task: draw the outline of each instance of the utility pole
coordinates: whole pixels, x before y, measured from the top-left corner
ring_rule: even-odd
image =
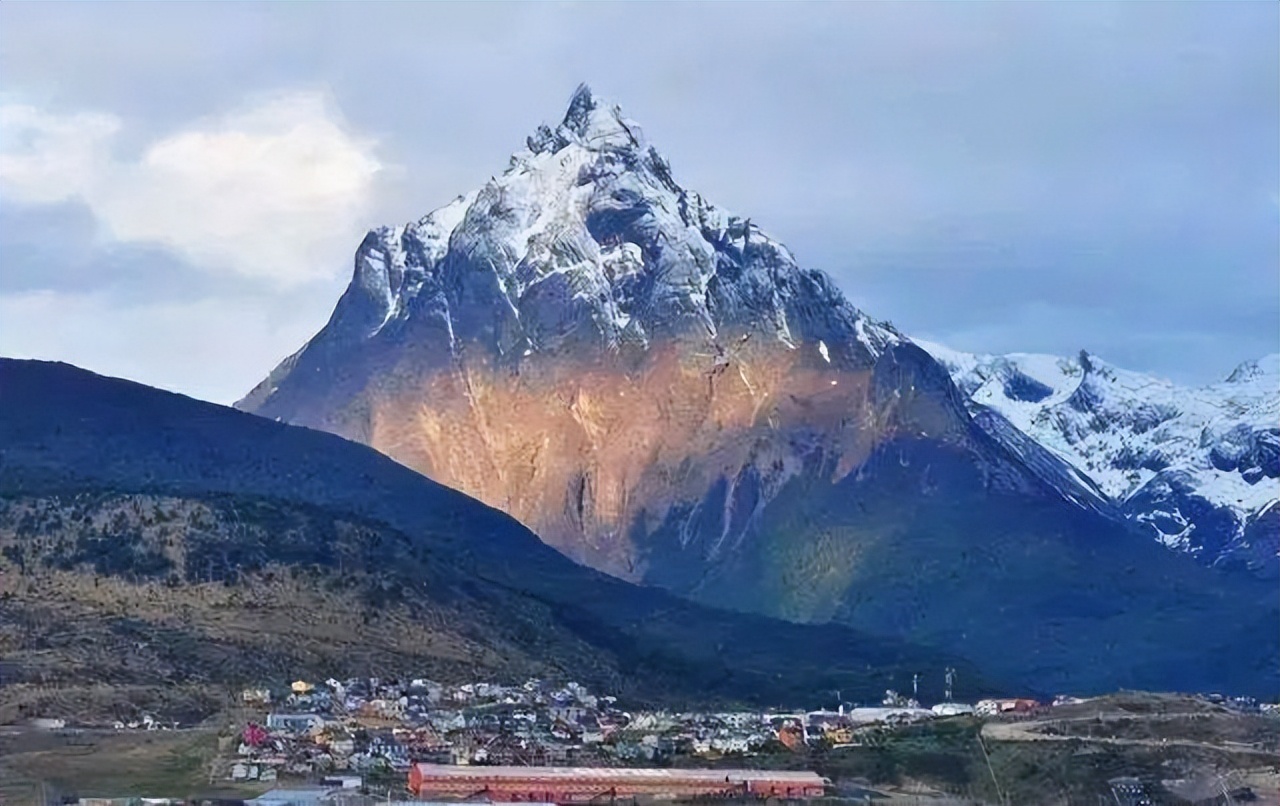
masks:
[[[1007,806],[1008,801],[1001,788],[990,761],[989,755],[981,736],[980,729],[976,737],[981,749],[987,766],[992,779],[995,786],[999,801],[1002,805]]]

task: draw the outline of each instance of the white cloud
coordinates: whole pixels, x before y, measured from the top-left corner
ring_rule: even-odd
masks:
[[[120,159],[112,146],[122,126],[120,119],[96,113],[54,114],[26,105],[0,105],[0,191],[18,203],[50,203],[72,198],[84,199],[109,234],[122,241],[156,242],[169,246],[197,264],[275,281],[283,285],[329,277],[342,270],[367,222],[375,175],[382,167],[373,154],[373,142],[350,133],[323,97],[312,92],[266,98],[251,106],[190,127],[147,144],[136,159]]]

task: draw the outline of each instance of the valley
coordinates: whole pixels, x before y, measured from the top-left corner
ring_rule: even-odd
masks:
[[[731,213],[689,187],[636,121],[583,83],[559,116],[534,128],[499,172],[456,170],[489,180],[414,220],[357,233],[405,198],[380,197],[402,167],[372,155],[394,140],[356,139],[316,95],[248,116],[254,130],[302,113],[278,138],[237,131],[171,134],[80,188],[64,176],[33,184],[42,222],[84,204],[84,221],[35,231],[14,253],[32,263],[0,300],[22,310],[66,292],[39,285],[45,242],[133,231],[97,210],[174,214],[130,246],[74,258],[87,302],[59,304],[22,338],[70,337],[64,314],[161,292],[159,309],[120,308],[96,340],[109,347],[139,321],[197,309],[205,293],[240,304],[258,294],[276,306],[222,344],[201,332],[165,346],[197,378],[212,354],[239,356],[232,407],[55,361],[0,357],[0,806],[365,806],[479,801],[489,804],[793,803],[964,806],[1193,806],[1280,801],[1280,600],[1280,358],[1265,355],[1198,387],[1120,368],[1095,355],[975,354],[919,339],[858,306],[881,301],[869,266],[873,231],[841,233],[842,287],[747,216]],[[105,144],[123,124],[104,113],[67,124],[6,102],[2,121],[35,156],[4,153],[5,211],[14,179],[129,151]],[[214,170],[176,203],[120,203],[113,194],[156,173],[156,187]],[[315,258],[294,237],[317,226],[356,247],[347,268]],[[282,308],[335,299],[327,322],[308,339]],[[157,276],[97,286],[116,263],[159,259]],[[275,155],[245,175],[282,181],[277,193],[245,193],[235,171],[265,154]],[[80,155],[41,156],[82,128],[102,129]],[[417,121],[397,142],[427,142],[448,120]],[[244,236],[253,254],[230,260],[221,249]],[[209,196],[229,222],[187,206]],[[251,200],[283,208],[239,220]],[[399,97],[379,118],[413,108]]]

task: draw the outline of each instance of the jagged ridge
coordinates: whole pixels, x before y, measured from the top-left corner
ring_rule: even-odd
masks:
[[[1184,388],[1149,375],[1116,368],[1084,351],[1074,358],[1029,354],[999,356],[966,354],[933,344],[923,345],[947,366],[979,411],[994,411],[1088,477],[1130,517],[1165,545],[1193,554],[1211,565],[1239,559],[1259,570],[1276,573],[1276,538],[1249,539],[1280,495],[1280,355],[1241,364],[1222,382],[1199,388]]]
[[[751,331],[794,348],[800,343],[822,344],[822,358],[838,366],[865,368],[900,335],[885,323],[872,320],[848,303],[823,272],[801,270],[788,250],[749,220],[727,213],[674,182],[668,162],[646,140],[640,127],[580,86],[559,127],[540,126],[501,176],[413,223],[370,231],[356,252],[354,278],[325,328],[308,345],[313,351],[374,341],[387,345],[422,340],[421,331],[429,329],[452,358],[469,345],[484,347],[510,363],[560,349],[613,351],[646,346],[656,337],[697,333],[714,352],[726,350],[722,330]],[[299,358],[295,355],[236,405],[268,414],[275,407],[272,398]]]

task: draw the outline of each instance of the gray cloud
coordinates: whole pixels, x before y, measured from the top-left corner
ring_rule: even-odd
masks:
[[[101,231],[90,209],[80,201],[35,205],[14,205],[0,200],[0,255],[4,255],[4,271],[0,275],[0,294],[42,291],[101,294],[124,302],[194,300],[208,296],[233,294],[246,289],[243,280],[219,277],[190,264],[159,245],[115,242]]]
[[[340,281],[303,283],[282,294],[272,283],[226,275],[191,264],[162,246],[143,243],[118,243],[101,233],[88,208],[80,202],[18,207],[0,202],[0,355],[63,361],[227,404],[242,396],[246,380],[263,375],[319,328],[342,287]]]
[[[721,205],[748,215],[790,245],[803,263],[829,270],[856,304],[907,329],[966,350],[1071,352],[1084,346],[1113,362],[1189,381],[1212,381],[1245,357],[1276,350],[1280,326],[1280,207],[1278,7],[1273,4],[487,4],[186,4],[127,6],[0,5],[0,73],[5,93],[56,111],[105,110],[129,123],[119,147],[127,151],[262,92],[326,88],[355,130],[377,138],[387,164],[367,226],[412,219],[495,174],[538,122],[556,118],[574,84],[584,79],[622,104],[671,160],[679,178]],[[163,255],[125,252],[96,274],[195,277],[201,272],[163,268]],[[71,243],[39,258],[49,289],[85,274],[82,247]],[[317,328],[338,294],[301,293]],[[10,261],[0,288],[41,283]],[[60,225],[80,234],[87,222],[68,214]],[[226,400],[258,380],[247,371]],[[0,236],[6,239],[11,212],[0,208]],[[218,287],[206,292],[221,300],[242,292]],[[350,254],[334,254],[335,266],[346,269]]]

